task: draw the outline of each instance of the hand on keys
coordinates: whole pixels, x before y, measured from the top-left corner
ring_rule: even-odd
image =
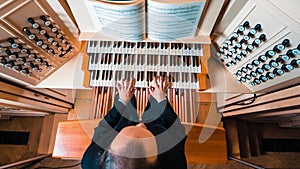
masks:
[[[154,97],[157,102],[159,102],[165,99],[167,95],[168,90],[171,86],[171,83],[167,81],[167,78],[161,76],[158,78],[154,76],[152,80],[152,84],[153,85],[149,86],[149,92],[152,96],[153,97]]]
[[[135,90],[135,79],[133,78],[131,78],[130,81],[123,79],[122,82],[117,84],[117,89],[119,94],[119,98],[125,103],[127,104],[130,101],[134,94]]]

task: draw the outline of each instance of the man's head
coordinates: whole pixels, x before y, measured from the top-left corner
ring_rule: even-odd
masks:
[[[109,152],[109,155],[111,159],[111,164],[117,169],[132,169],[141,168],[142,165],[146,169],[157,169],[157,147],[156,140],[154,136],[150,131],[146,129],[145,125],[142,123],[136,126],[131,126],[123,128],[120,132],[115,138],[111,144]]]

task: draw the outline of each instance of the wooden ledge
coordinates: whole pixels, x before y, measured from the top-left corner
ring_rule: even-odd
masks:
[[[183,123],[188,132],[189,130],[185,149],[188,163],[209,164],[222,164],[227,162],[227,156],[226,143],[225,132],[224,128],[220,127],[208,126],[203,124]],[[94,120],[80,120],[68,121],[60,122],[59,124],[55,142],[53,157],[61,158],[76,159],[81,159],[84,152],[91,142],[92,137],[94,132],[94,128],[99,124],[100,119],[96,119]],[[199,137],[200,133],[203,128],[216,129],[212,135],[208,140],[203,143],[199,143]]]

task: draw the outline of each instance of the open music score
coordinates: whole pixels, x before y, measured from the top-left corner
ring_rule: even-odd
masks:
[[[115,86],[116,82],[130,77],[135,77],[137,81],[135,86],[144,88],[148,86],[153,76],[167,76],[172,84],[172,88],[193,89],[199,89],[199,80],[196,74],[201,73],[201,56],[203,56],[202,44],[192,43],[180,43],[158,42],[137,42],[115,41],[88,41],[87,52],[89,55],[89,71],[91,72],[90,85],[93,86]]]

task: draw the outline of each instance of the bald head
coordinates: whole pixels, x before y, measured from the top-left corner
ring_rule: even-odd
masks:
[[[154,137],[152,133],[140,124],[136,126],[129,126],[124,128],[120,131],[120,135],[121,134],[128,137],[135,138],[149,138]]]
[[[154,136],[150,131],[145,128],[145,126],[140,124],[141,125],[134,126],[130,126],[123,128],[120,132],[115,138],[111,144],[110,151],[114,154],[125,157],[132,158],[146,158],[150,160],[152,160],[156,159],[157,151],[157,147],[156,140]]]

